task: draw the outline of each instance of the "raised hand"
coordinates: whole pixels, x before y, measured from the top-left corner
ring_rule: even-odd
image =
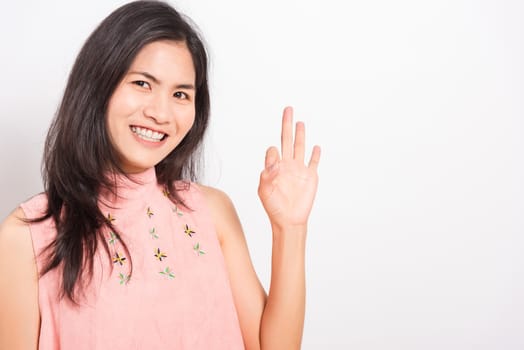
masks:
[[[281,142],[281,155],[276,147],[271,147],[266,151],[265,168],[261,173],[258,194],[268,215],[272,225],[282,228],[296,226],[305,226],[311,210],[317,189],[318,180],[317,169],[320,158],[320,147],[314,146],[308,165],[304,164],[305,152],[305,125],[301,122],[296,123],[295,135],[293,138],[293,111],[291,107],[286,107],[283,112]]]

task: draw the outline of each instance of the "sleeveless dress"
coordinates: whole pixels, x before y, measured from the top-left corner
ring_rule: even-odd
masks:
[[[100,195],[99,206],[118,231],[129,250],[129,255],[113,232],[104,232],[110,251],[110,258],[100,243],[95,257],[93,276],[75,304],[60,295],[61,269],[55,269],[38,278],[40,319],[39,350],[146,349],[244,349],[242,337],[230,287],[224,260],[209,209],[198,185],[191,183],[179,191],[187,207],[178,207],[168,198],[165,190],[157,184],[155,170],[152,168],[132,179],[118,178],[117,199],[110,195]],[[38,269],[42,269],[45,257],[39,253],[57,236],[52,220],[29,225]],[[41,216],[46,207],[47,201],[45,194],[40,194],[20,205],[28,219]]]

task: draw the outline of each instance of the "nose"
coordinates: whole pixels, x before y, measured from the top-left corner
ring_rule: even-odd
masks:
[[[169,122],[173,114],[171,97],[165,94],[157,93],[150,96],[146,106],[144,109],[144,113],[146,117],[153,119],[156,123],[160,124],[164,124]]]

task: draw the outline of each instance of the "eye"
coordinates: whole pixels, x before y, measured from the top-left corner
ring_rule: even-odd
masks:
[[[150,88],[150,86],[148,82],[140,80],[136,81],[133,81],[132,83],[138,86],[146,88]]]
[[[181,99],[185,100],[189,99],[188,93],[187,95],[185,92],[179,91],[177,92],[175,92],[173,96],[177,98],[177,99]]]

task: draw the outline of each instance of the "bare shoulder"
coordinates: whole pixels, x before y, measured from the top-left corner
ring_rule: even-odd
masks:
[[[231,200],[227,194],[221,190],[216,188],[200,184],[198,184],[198,188],[202,191],[209,205],[211,205],[213,210],[220,210],[220,208],[230,209],[228,210],[234,209],[233,204]]]
[[[18,206],[0,225],[0,251],[7,249],[18,247],[22,247],[19,245],[27,245],[27,243],[31,243],[30,232],[29,224],[24,221],[25,215],[22,209]]]
[[[11,268],[16,265],[28,263],[29,264],[34,264],[34,255],[29,224],[23,220],[25,220],[25,215],[22,209],[18,206],[0,225],[0,271],[1,271],[0,275],[6,276],[6,270]]]
[[[202,192],[212,213],[213,218],[220,242],[223,243],[226,234],[228,235],[240,231],[241,232],[240,222],[233,203],[227,194],[221,190],[213,187],[198,184],[197,186]]]
[[[22,208],[16,208],[0,225],[0,308],[2,312],[0,316],[0,348],[36,348],[38,336],[39,319],[38,304],[38,277],[29,224],[24,221],[25,217]]]

